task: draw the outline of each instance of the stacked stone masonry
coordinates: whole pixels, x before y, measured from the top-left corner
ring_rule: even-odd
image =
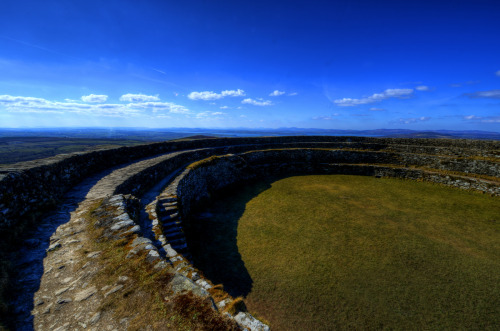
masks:
[[[213,284],[205,278],[191,265],[189,247],[184,234],[190,230],[190,213],[214,197],[221,190],[265,176],[286,176],[306,174],[351,174],[381,177],[394,177],[430,181],[466,189],[471,189],[498,196],[500,195],[500,141],[366,138],[360,137],[297,136],[293,137],[224,138],[167,142],[84,153],[61,155],[47,159],[0,167],[0,230],[5,234],[10,229],[20,228],[36,220],[44,211],[54,208],[66,192],[85,178],[113,167],[121,166],[119,184],[111,187],[106,202],[121,214],[111,217],[116,221],[106,225],[112,233],[135,237],[130,255],[147,249],[148,258],[155,268],[174,268],[178,283],[187,284],[193,292],[205,296]],[[158,182],[168,176],[172,178],[162,193],[146,206],[155,240],[144,238],[128,206],[137,205],[138,199]],[[242,310],[232,317],[243,327],[255,330],[264,330],[269,328]],[[215,309],[222,308],[228,302],[214,302]]]

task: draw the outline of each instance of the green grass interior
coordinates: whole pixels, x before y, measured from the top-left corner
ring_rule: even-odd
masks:
[[[243,295],[250,312],[268,321],[274,330],[391,329],[493,329],[500,324],[500,200],[495,197],[424,182],[358,176],[323,175],[291,177],[275,181],[267,180],[243,187],[214,202],[197,221],[189,238],[195,265],[212,281],[223,284],[230,295]]]

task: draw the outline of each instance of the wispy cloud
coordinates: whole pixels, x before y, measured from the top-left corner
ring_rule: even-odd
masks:
[[[92,103],[102,103],[107,101],[108,97],[107,95],[101,95],[89,94],[91,95],[83,96],[82,95],[81,100],[85,102]]]
[[[496,73],[497,76],[500,76],[500,71],[499,69]]]
[[[262,99],[256,100],[249,98],[242,100],[243,105],[244,104],[249,104],[257,106],[270,106],[274,104],[269,100],[264,100]]]
[[[431,117],[427,117],[421,116],[423,117],[413,118],[400,118],[398,121],[399,123],[404,124],[412,124],[414,123],[427,121],[431,119]]]
[[[349,107],[379,102],[391,98],[400,98],[400,99],[409,97],[413,94],[414,90],[412,89],[387,89],[381,93],[376,93],[370,96],[358,99],[346,98],[334,100],[334,103],[338,105],[338,106]]]
[[[464,85],[475,85],[481,83],[481,81],[479,80],[475,80],[471,81],[467,81],[463,83],[456,83],[450,84],[450,86],[455,88],[460,87],[462,87]]]
[[[167,111],[173,113],[185,113],[189,112],[189,110],[183,106],[175,104],[176,103],[166,102],[142,102],[138,103],[130,103],[126,105],[128,108],[133,109],[149,109],[153,111],[154,112],[162,111]]]
[[[387,110],[383,108],[379,108],[373,107],[368,110],[373,111],[385,111]]]
[[[280,96],[286,93],[283,91],[275,90],[268,95],[270,96]]]
[[[288,96],[295,96],[299,94],[296,92],[291,92],[293,93],[289,93]]]
[[[196,113],[196,118],[211,118],[216,117],[214,118],[220,117],[226,114],[227,113],[220,112],[216,112],[204,111],[206,112],[201,112],[197,114]]]
[[[421,85],[414,88],[417,90],[420,91],[429,91],[430,89],[429,87],[424,85]]]
[[[48,100],[41,98],[28,97],[4,95],[0,95],[0,108],[4,108],[10,112],[19,112],[42,113],[54,112],[63,113],[77,113],[93,115],[114,116],[120,116],[135,115],[147,112],[156,113],[168,112],[169,113],[188,113],[189,111],[186,107],[169,102],[152,101],[140,102],[132,102],[125,104],[107,104],[101,103],[99,104],[81,103],[70,101],[61,102]],[[140,98],[130,98],[136,100]]]
[[[483,91],[479,91],[471,93],[465,93],[464,95],[469,97],[470,98],[485,98],[500,99],[500,89],[496,89],[496,90]]]
[[[188,94],[188,98],[194,100],[214,100],[221,99],[227,96],[235,97],[244,96],[246,95],[244,90],[238,89],[236,90],[225,90],[218,93],[211,91],[196,92],[192,92]]]
[[[322,120],[326,121],[333,120],[334,118],[330,116],[318,116],[311,118],[314,120],[320,120],[324,121]]]
[[[221,94],[223,97],[228,96],[237,97],[244,96],[246,95],[244,90],[238,89],[236,90],[225,90],[221,92]]]
[[[500,123],[500,116],[484,116],[486,117],[473,115],[469,115],[463,117],[465,120],[470,121],[485,123]]]
[[[222,97],[222,95],[211,91],[206,91],[202,92],[191,92],[188,96],[189,99],[196,100],[212,100],[221,99]]]
[[[166,75],[166,72],[163,71],[155,68],[150,68],[153,70],[164,75]]]
[[[158,101],[160,100],[158,96],[153,96],[141,94],[132,94],[128,93],[130,94],[125,94],[120,97],[120,101],[131,102],[143,102]]]

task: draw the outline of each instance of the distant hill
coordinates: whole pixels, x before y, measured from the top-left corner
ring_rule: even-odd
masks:
[[[457,137],[451,134],[440,133],[436,132],[412,132],[414,133],[400,134],[389,135],[386,137],[399,138],[429,138],[438,139],[442,138],[451,139],[456,139]]]
[[[463,131],[457,130],[428,130],[388,129],[358,130],[320,129],[308,128],[291,128],[268,129],[260,128],[255,129],[243,128],[219,129],[195,128],[157,128],[153,129],[147,128],[77,128],[9,129],[0,129],[0,137],[33,137],[107,139],[120,139],[150,142],[177,139],[197,139],[219,137],[244,137],[267,136],[312,135],[351,136],[380,137],[423,138],[475,139],[500,140],[500,132],[472,130]]]

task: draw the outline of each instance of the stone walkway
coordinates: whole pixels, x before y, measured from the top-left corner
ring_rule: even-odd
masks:
[[[138,161],[103,172],[88,178],[67,193],[57,210],[43,217],[35,228],[26,234],[22,249],[18,251],[13,259],[16,272],[14,287],[18,290],[12,303],[15,308],[15,317],[16,330],[70,330],[75,330],[75,324],[82,329],[109,330],[122,330],[126,328],[126,321],[114,321],[106,316],[100,316],[97,310],[100,299],[114,289],[125,286],[126,279],[117,279],[115,287],[98,289],[87,282],[96,271],[98,266],[92,262],[92,256],[86,256],[89,262],[81,268],[75,268],[84,257],[77,252],[87,238],[84,230],[85,225],[80,215],[91,202],[112,195],[116,187],[135,174],[183,152],[176,152]],[[146,196],[150,199],[162,189],[160,183]]]

